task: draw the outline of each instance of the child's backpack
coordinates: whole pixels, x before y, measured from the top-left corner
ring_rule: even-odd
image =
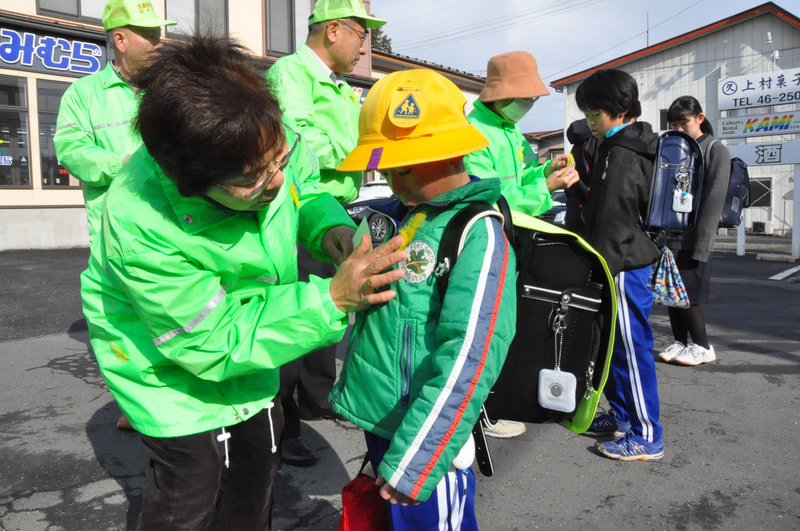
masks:
[[[693,227],[699,203],[703,174],[703,160],[702,151],[696,140],[683,131],[670,130],[660,135],[650,188],[649,201],[646,217],[643,221],[645,230],[651,233],[663,232],[677,234]]]
[[[498,206],[504,217],[504,228],[517,255],[517,319],[516,332],[500,375],[484,405],[489,418],[538,423],[552,421],[561,422],[576,434],[586,431],[594,418],[602,390],[607,379],[615,329],[616,307],[614,281],[603,258],[578,235],[544,221],[515,212],[512,227],[511,214],[505,199],[501,197]],[[455,263],[466,231],[477,218],[498,213],[489,203],[473,203],[456,214],[445,228],[438,252],[437,263],[448,265],[437,279],[437,286],[442,297],[446,291],[449,272]],[[477,457],[481,471],[488,476],[481,459],[481,434],[476,434]]]
[[[740,158],[733,156],[730,160],[730,173],[729,182],[720,222],[720,227],[727,228],[733,228],[738,227],[741,223],[744,208],[750,207],[750,184],[748,168],[746,163]],[[714,139],[709,144],[705,153],[709,153],[715,143],[720,140]]]

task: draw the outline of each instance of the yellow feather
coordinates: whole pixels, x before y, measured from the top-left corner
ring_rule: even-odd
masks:
[[[403,250],[413,239],[416,232],[426,219],[426,214],[421,212],[414,215],[405,226],[401,228],[399,232],[403,239],[403,243],[398,250]]]

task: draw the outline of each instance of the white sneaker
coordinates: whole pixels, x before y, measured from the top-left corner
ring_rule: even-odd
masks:
[[[666,349],[658,354],[658,358],[666,363],[670,363],[674,361],[676,357],[682,353],[682,352],[688,347],[681,342],[676,340],[675,342]]]
[[[493,423],[487,420],[484,420],[484,432],[486,436],[495,438],[506,439],[516,437],[522,434],[527,430],[524,424],[520,422],[500,419]]]
[[[706,349],[696,344],[692,344],[672,360],[679,365],[694,366],[715,361],[717,358],[713,346],[710,345],[708,349]]]

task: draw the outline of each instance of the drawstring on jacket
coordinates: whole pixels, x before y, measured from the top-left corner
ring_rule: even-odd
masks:
[[[274,455],[278,450],[275,440],[275,435],[272,416],[272,409],[274,406],[274,402],[270,402],[265,409],[267,410],[270,427],[270,435],[272,444],[271,451]]]
[[[229,446],[228,443],[232,436],[230,432],[226,431],[225,427],[221,427],[221,433],[216,438],[218,442],[224,443],[225,457],[225,462],[224,462],[226,469],[230,468]],[[267,412],[270,427],[271,449],[271,453],[273,454],[277,453],[278,449],[275,439],[275,435],[272,414],[272,410],[274,406],[274,402],[270,402],[265,408]]]
[[[228,441],[231,437],[231,434],[223,427],[221,430],[221,434],[217,436],[217,441],[224,442],[225,456],[225,465],[226,469],[229,469],[230,460],[229,457],[229,450]]]

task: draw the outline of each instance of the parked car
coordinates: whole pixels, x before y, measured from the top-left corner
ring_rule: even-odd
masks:
[[[543,220],[558,225],[563,226],[565,222],[566,212],[567,207],[566,202],[566,193],[562,190],[557,190],[552,193],[553,204],[552,208],[538,217]]]
[[[385,180],[381,180],[369,181],[362,184],[358,198],[345,208],[355,224],[360,225],[365,218],[367,220],[369,231],[373,246],[383,243],[387,237],[394,234],[397,225],[392,215],[401,205],[398,199],[394,196],[390,187]]]
[[[380,179],[363,183],[357,199],[347,206],[346,209],[352,220],[359,226],[365,218],[368,224],[369,232],[373,246],[381,244],[395,233],[397,226],[395,219],[402,217],[398,213],[403,207],[399,200],[394,196],[390,187],[385,180]],[[563,190],[557,190],[552,194],[554,207],[537,217],[554,224],[563,226],[565,222],[566,210],[566,196]]]

